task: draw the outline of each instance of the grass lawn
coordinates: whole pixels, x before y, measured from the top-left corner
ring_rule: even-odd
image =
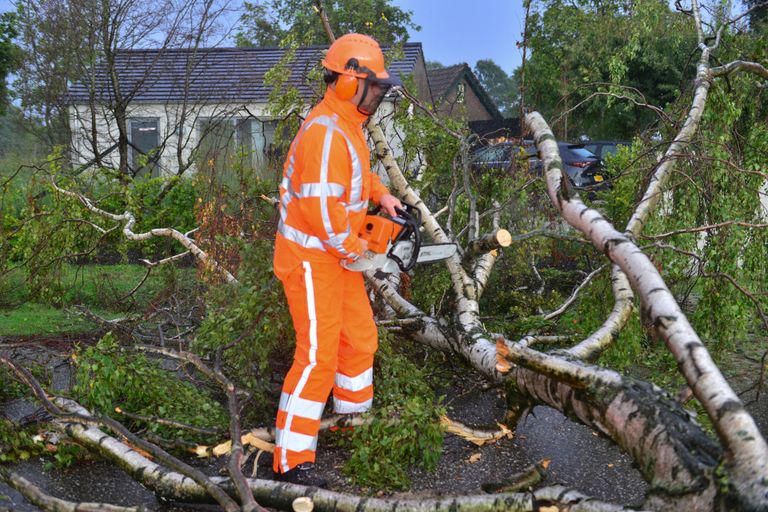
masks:
[[[106,318],[115,318],[131,311],[142,311],[163,287],[165,283],[161,271],[154,270],[138,291],[129,298],[124,298],[144,277],[147,269],[141,265],[119,264],[115,265],[65,265],[63,279],[66,290],[60,302],[68,306],[60,307],[32,302],[25,282],[26,276],[23,271],[17,270],[8,275],[0,288],[0,336],[18,336],[45,334],[89,332],[98,326],[77,313],[72,306],[80,304]],[[177,269],[177,271],[192,276],[194,269]]]
[[[32,303],[24,303],[19,307],[11,309],[0,309],[0,336],[26,336],[65,333],[76,333],[93,331],[97,326],[75,312],[54,308],[50,306]]]

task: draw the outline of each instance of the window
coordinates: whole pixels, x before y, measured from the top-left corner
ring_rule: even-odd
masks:
[[[144,175],[148,173],[153,176],[157,175],[159,171],[158,162],[160,154],[158,150],[160,144],[159,137],[159,118],[138,118],[129,120],[130,140],[129,164],[135,176]]]
[[[461,104],[465,102],[465,84],[463,83],[459,83],[457,87],[457,97],[456,101]]]
[[[226,173],[235,170],[235,168],[255,170],[259,176],[265,178],[269,177],[268,164],[268,158],[275,135],[276,121],[262,120],[251,118],[209,118],[198,121],[198,128],[200,144],[198,150],[200,168]]]

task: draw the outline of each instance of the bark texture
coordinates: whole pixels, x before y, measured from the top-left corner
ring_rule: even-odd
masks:
[[[544,163],[549,194],[555,206],[569,223],[587,235],[594,245],[625,273],[642,303],[642,314],[653,326],[659,336],[664,339],[696,397],[705,408],[725,449],[727,463],[732,480],[743,506],[751,510],[768,510],[768,448],[754,421],[712,360],[710,355],[683,313],[650,259],[625,235],[619,232],[597,211],[589,208],[562,188],[564,173],[556,142],[552,132],[537,112],[526,115],[526,123],[530,127]],[[652,203],[658,200],[647,193],[643,203]]]

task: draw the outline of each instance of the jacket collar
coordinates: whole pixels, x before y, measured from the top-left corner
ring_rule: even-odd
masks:
[[[326,104],[330,109],[341,117],[350,122],[356,124],[363,124],[369,117],[357,111],[357,107],[347,100],[340,99],[334,90],[328,87],[322,102]]]

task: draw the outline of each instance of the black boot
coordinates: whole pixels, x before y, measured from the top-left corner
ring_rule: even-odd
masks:
[[[327,488],[327,481],[316,472],[314,463],[309,462],[305,462],[298,465],[287,472],[283,473],[276,473],[273,480],[291,483],[310,487]]]

